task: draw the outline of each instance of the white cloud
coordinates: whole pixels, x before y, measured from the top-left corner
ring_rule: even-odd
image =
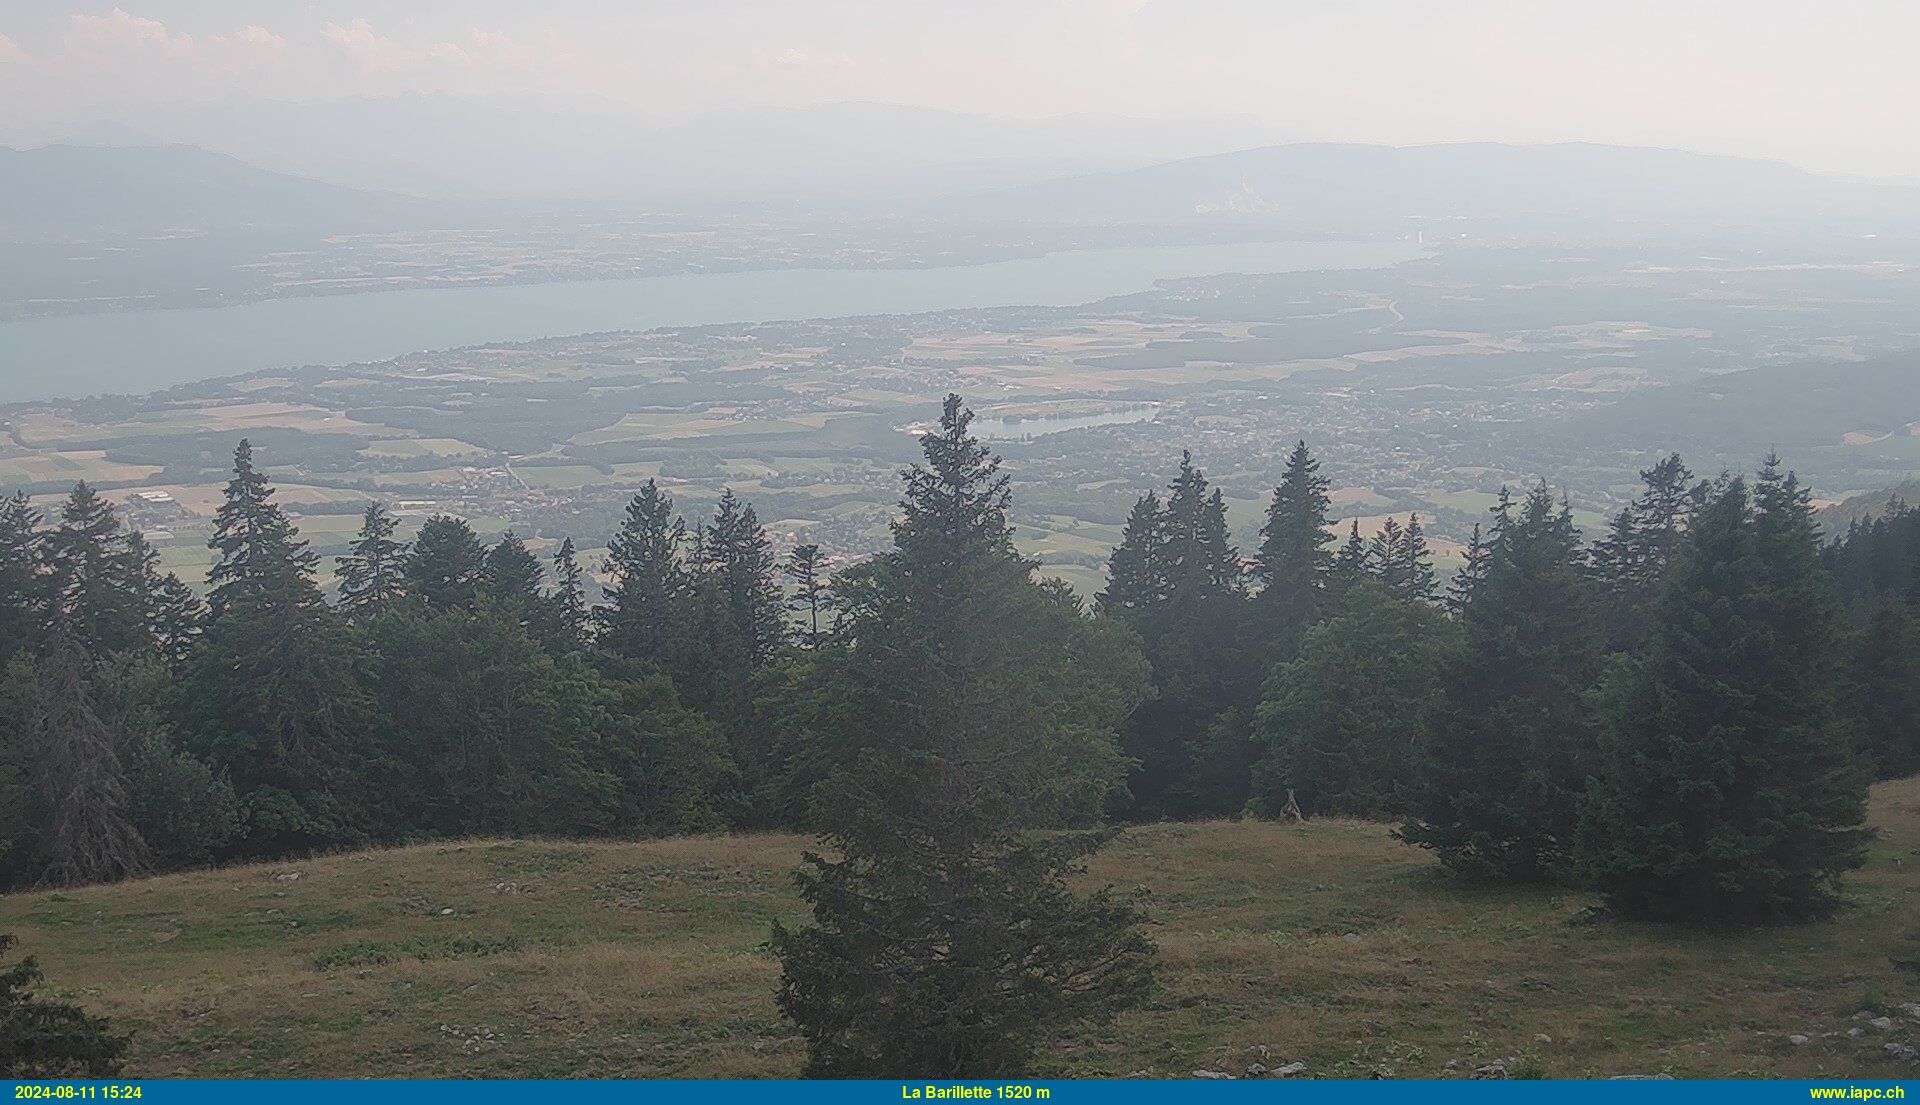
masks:
[[[133,15],[117,7],[105,16],[75,15],[70,20],[69,49],[75,51],[115,51],[156,52],[162,56],[177,58],[190,57],[194,50],[193,38],[188,35],[171,33],[160,21]]]

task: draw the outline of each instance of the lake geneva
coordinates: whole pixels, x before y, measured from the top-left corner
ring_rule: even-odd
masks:
[[[1228,273],[1263,273],[1389,266],[1424,255],[1414,244],[1394,242],[1269,242],[1225,245],[1072,251],[992,264],[918,269],[798,269],[447,289],[419,289],[266,301],[223,307],[31,319],[0,323],[0,403],[106,393],[141,393],[197,380],[291,366],[376,361],[419,350],[613,330],[1022,305],[1065,306],[1149,288],[1158,280]]]

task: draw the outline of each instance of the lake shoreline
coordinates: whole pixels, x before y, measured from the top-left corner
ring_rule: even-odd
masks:
[[[774,269],[570,282],[405,290],[259,301],[227,306],[36,318],[0,323],[0,405],[152,393],[180,385],[308,366],[376,362],[423,350],[525,342],[579,334],[788,320],[914,314],[940,310],[1070,306],[1143,290],[1161,281],[1237,272],[1286,272],[1390,267],[1428,254],[1414,243],[1302,241],[1076,250],[984,264],[904,269]]]

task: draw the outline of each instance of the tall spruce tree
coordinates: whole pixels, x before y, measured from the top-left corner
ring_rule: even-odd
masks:
[[[1380,528],[1368,541],[1367,561],[1370,574],[1390,593],[1399,596],[1404,595],[1408,582],[1403,576],[1404,533],[1398,520],[1390,515],[1383,520]]]
[[[29,649],[38,638],[47,619],[47,594],[41,571],[44,560],[39,529],[41,518],[23,491],[0,500],[0,672],[18,654]]]
[[[1351,523],[1348,537],[1334,556],[1329,576],[1329,592],[1335,600],[1342,598],[1354,588],[1371,577],[1368,545],[1360,533],[1358,519]]]
[[[729,489],[724,489],[712,523],[704,529],[699,545],[698,566],[716,587],[723,629],[737,640],[750,668],[757,668],[773,657],[786,635],[782,598],[771,543],[751,504],[742,504]]]
[[[684,522],[673,514],[672,499],[651,479],[630,502],[621,528],[610,543],[606,567],[614,582],[605,594],[609,602],[599,612],[605,629],[604,646],[628,658],[665,664],[668,648],[684,619],[684,604],[692,590],[692,579],[682,557],[687,535]]]
[[[1186,452],[1163,506],[1156,511],[1151,496],[1137,505],[1115,563],[1102,608],[1120,617],[1140,636],[1151,665],[1155,696],[1127,719],[1122,744],[1137,765],[1129,780],[1132,816],[1145,819],[1232,813],[1245,803],[1248,770],[1258,753],[1251,740],[1251,716],[1258,687],[1255,657],[1263,650],[1249,639],[1244,570],[1229,534],[1223,495],[1211,486]]]
[[[355,676],[356,646],[325,605],[313,575],[316,559],[280,508],[243,439],[235,454],[235,468],[209,544],[220,556],[211,573],[210,622],[181,675],[182,718],[190,753],[217,772],[227,772],[242,802],[248,854],[280,854],[365,840],[371,782],[367,767],[368,704]]]
[[[1125,525],[1121,541],[1110,557],[1107,584],[1097,598],[1096,605],[1104,613],[1124,617],[1156,608],[1166,597],[1165,560],[1162,550],[1164,539],[1164,512],[1157,492],[1149,491],[1138,499]]]
[[[821,614],[828,612],[831,599],[821,546],[814,543],[797,544],[790,554],[786,571],[796,590],[788,605],[801,619],[797,635],[808,650],[817,650],[822,642]]]
[[[1475,523],[1464,556],[1462,564],[1448,584],[1445,600],[1446,607],[1457,616],[1463,614],[1470,605],[1475,591],[1485,578],[1488,560],[1488,548],[1480,523]]]
[[[1819,566],[1814,526],[1805,493],[1770,460],[1750,501],[1744,481],[1731,480],[1699,511],[1660,600],[1645,657],[1619,662],[1599,694],[1606,733],[1600,770],[1584,802],[1580,841],[1583,872],[1621,915],[1723,927],[1820,917],[1833,910],[1838,876],[1864,859],[1866,785],[1848,725],[1839,712],[1841,606]]]
[[[592,618],[586,595],[585,574],[578,561],[577,550],[571,537],[566,537],[555,553],[553,562],[556,590],[553,599],[555,610],[556,634],[550,644],[558,644],[556,651],[565,652],[583,649],[589,644]]]
[[[1327,528],[1330,482],[1319,474],[1319,466],[1302,439],[1290,455],[1283,477],[1274,492],[1263,527],[1254,575],[1261,586],[1259,596],[1265,628],[1276,636],[1277,653],[1290,656],[1299,633],[1319,618],[1324,604],[1327,579],[1332,567]]]
[[[523,619],[537,607],[543,597],[545,578],[544,568],[518,535],[509,530],[486,553],[481,570],[480,590],[491,603],[519,609]]]
[[[1920,511],[1894,496],[1881,515],[1852,521],[1844,534],[1823,551],[1823,559],[1855,621],[1863,624],[1885,593],[1903,594],[1910,603],[1920,607]]]
[[[1433,601],[1437,594],[1437,578],[1432,566],[1431,556],[1418,515],[1410,514],[1405,527],[1392,517],[1385,519],[1380,530],[1369,542],[1367,557],[1370,573],[1390,595],[1404,602]]]
[[[1514,513],[1505,495],[1495,514],[1485,574],[1461,618],[1464,644],[1447,674],[1447,694],[1435,720],[1416,818],[1402,831],[1407,841],[1434,850],[1449,867],[1466,874],[1532,881],[1559,875],[1572,845],[1578,797],[1594,761],[1593,724],[1583,696],[1599,671],[1600,645],[1587,579],[1580,570],[1579,534],[1565,503],[1557,507],[1544,483],[1532,489]]]
[[[44,544],[51,598],[57,609],[56,618],[63,623],[89,661],[119,651],[147,646],[144,595],[148,566],[141,553],[148,548],[142,540],[137,548],[121,525],[111,505],[83,481],[74,486]]]
[[[176,668],[185,663],[204,631],[207,617],[206,605],[175,573],[166,573],[153,590],[148,612],[148,626],[161,656],[169,666]]]
[[[223,503],[216,512],[210,545],[217,557],[208,575],[210,615],[215,621],[240,604],[258,612],[313,608],[321,601],[312,577],[317,559],[277,503],[263,473],[255,465],[250,440],[242,439],[235,450],[233,477],[225,488]]]
[[[1864,744],[1877,779],[1903,778],[1920,772],[1920,624],[1909,603],[1896,594],[1884,594],[1866,626],[1857,634],[1852,653],[1851,697],[1858,711]]]
[[[1123,771],[1112,730],[1131,703],[1127,687],[1141,675],[1138,657],[1127,663],[1125,634],[1082,617],[1070,595],[1031,580],[1032,564],[1014,552],[1007,518],[1008,484],[997,460],[967,431],[971,415],[950,395],[938,430],[921,438],[926,462],[910,470],[893,549],[858,569],[840,765],[822,779],[816,816],[834,858],[811,854],[800,885],[814,918],[806,928],[775,927],[772,943],[784,969],[777,1001],[809,1042],[808,1074],[833,1077],[1011,1076],[1050,1038],[1134,1003],[1149,984],[1151,950],[1134,909],[1106,893],[1075,895],[1064,882],[1103,835],[1035,831],[1093,816]]]
[[[1596,542],[1590,557],[1592,570],[1600,584],[1609,647],[1617,651],[1637,649],[1645,640],[1662,583],[1681,544],[1686,526],[1705,493],[1705,483],[1696,482],[1677,452],[1639,473],[1644,487],[1641,495],[1619,512],[1611,522],[1606,536]]]
[[[411,600],[435,612],[472,611],[477,607],[486,574],[487,552],[470,525],[464,519],[443,515],[437,515],[426,520],[402,561],[402,587]]]
[[[1402,600],[1412,602],[1434,602],[1439,595],[1438,580],[1432,564],[1432,557],[1418,513],[1411,513],[1404,531],[1399,552],[1399,576],[1403,581]]]
[[[389,606],[402,594],[402,579],[407,550],[404,543],[396,539],[398,521],[381,502],[371,502],[366,509],[360,531],[349,552],[338,559],[340,605],[351,611],[376,612]]]

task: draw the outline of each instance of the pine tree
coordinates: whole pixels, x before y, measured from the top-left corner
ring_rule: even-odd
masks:
[[[236,448],[233,479],[226,485],[224,499],[215,516],[215,533],[208,543],[218,556],[208,576],[210,617],[218,621],[236,606],[246,605],[258,612],[303,610],[319,606],[321,599],[312,575],[318,561],[276,502],[263,474],[254,465],[251,443],[243,438]]]
[[[524,541],[509,529],[486,553],[481,571],[480,590],[490,601],[531,612],[542,600],[545,575],[543,567],[528,549]]]
[[[1150,949],[1133,908],[1105,893],[1077,896],[1064,882],[1103,835],[1034,831],[1095,814],[1123,768],[1111,737],[1141,668],[1124,660],[1125,635],[1082,617],[1070,596],[1031,581],[1032,565],[1012,548],[1006,475],[968,430],[971,415],[949,396],[938,430],[921,438],[926,462],[908,471],[904,517],[894,525],[894,548],[859,568],[840,764],[824,776],[816,815],[835,858],[811,854],[800,884],[814,923],[802,928],[775,927],[772,944],[783,965],[778,1002],[809,1042],[808,1074],[831,1077],[1014,1075],[1048,1038],[1138,1001],[1150,981]]]
[[[1320,472],[1303,439],[1295,446],[1268,510],[1254,575],[1261,585],[1262,617],[1288,641],[1282,651],[1291,652],[1291,639],[1320,616],[1332,558],[1326,547],[1330,483]]]
[[[372,612],[389,607],[402,593],[402,574],[407,552],[406,545],[395,538],[398,522],[381,502],[371,502],[366,509],[360,531],[348,554],[338,559],[340,605],[348,610]]]
[[[86,685],[84,645],[64,620],[54,628],[52,649],[39,666],[39,685],[31,726],[32,742],[38,753],[36,791],[47,821],[48,880],[63,886],[118,880],[145,870],[148,850],[128,814],[127,782],[113,736],[95,713]]]
[[[1877,779],[1903,778],[1920,772],[1920,627],[1909,604],[1897,595],[1885,594],[1866,626],[1858,634],[1852,655],[1852,697],[1860,716],[1863,739]]]
[[[63,622],[89,660],[122,650],[144,647],[148,641],[142,592],[148,567],[144,559],[145,543],[134,546],[109,504],[84,482],[77,483],[62,508],[60,518],[44,542],[55,618]]]
[[[820,546],[813,543],[804,543],[796,546],[790,555],[787,566],[787,574],[794,584],[796,592],[789,605],[801,616],[800,637],[808,649],[817,651],[822,641],[821,614],[829,609],[830,591],[824,572],[824,563]]]
[[[1404,602],[1433,601],[1437,592],[1437,580],[1418,515],[1411,513],[1404,527],[1392,516],[1385,519],[1379,532],[1372,538],[1367,551],[1367,562],[1372,576],[1379,581],[1388,593]]]
[[[1391,593],[1398,594],[1404,591],[1404,583],[1399,576],[1401,565],[1402,531],[1398,520],[1390,516],[1383,520],[1381,527],[1368,541],[1368,558],[1369,574],[1376,579]]]
[[[1587,580],[1579,570],[1579,536],[1565,503],[1558,508],[1542,484],[1530,491],[1515,514],[1506,496],[1496,511],[1484,577],[1462,617],[1463,647],[1447,674],[1447,696],[1436,716],[1416,818],[1402,832],[1408,842],[1433,849],[1448,866],[1467,874],[1530,881],[1559,874],[1572,843],[1577,799],[1594,759],[1592,721],[1583,696],[1597,674],[1601,649]]]
[[[1238,595],[1244,592],[1245,576],[1238,552],[1230,540],[1223,494],[1217,489],[1210,489],[1204,474],[1193,464],[1190,452],[1183,451],[1180,470],[1170,487],[1163,527],[1162,558],[1171,600],[1177,604],[1197,602],[1221,595]]]
[[[1335,555],[1329,575],[1329,591],[1336,600],[1342,598],[1355,587],[1369,579],[1371,574],[1368,545],[1359,532],[1359,523],[1357,519],[1351,523],[1349,536]]]
[[[681,608],[691,591],[691,578],[681,556],[686,537],[685,523],[673,514],[672,500],[651,479],[629,503],[623,525],[610,543],[607,569],[614,582],[606,593],[608,604],[600,611],[605,630],[604,645],[616,653],[634,659],[664,663],[670,641],[684,615]]]
[[[1127,719],[1122,745],[1137,765],[1128,783],[1135,816],[1149,818],[1231,813],[1245,804],[1248,770],[1258,753],[1251,740],[1251,717],[1261,673],[1252,658],[1264,651],[1250,638],[1243,567],[1230,539],[1223,495],[1212,487],[1186,452],[1163,507],[1156,510],[1151,495],[1135,507],[1102,608],[1124,620],[1142,638],[1158,694]]]
[[[1605,725],[1604,756],[1581,813],[1582,870],[1621,915],[1723,927],[1820,917],[1832,912],[1838,876],[1864,859],[1866,782],[1835,698],[1843,660],[1837,648],[1843,612],[1819,564],[1814,525],[1806,494],[1770,460],[1750,500],[1743,480],[1728,481],[1699,511],[1658,606],[1646,655],[1618,665],[1599,693]]]
[[[1483,536],[1481,524],[1476,523],[1473,528],[1461,567],[1449,582],[1445,604],[1455,616],[1463,615],[1472,603],[1475,591],[1484,582],[1488,561],[1488,546]]]
[[[129,594],[132,608],[138,615],[140,623],[151,634],[154,605],[163,578],[160,568],[161,559],[158,551],[139,530],[129,529],[125,536],[126,555],[124,585]],[[138,634],[134,634],[135,639],[145,643]]]
[[[1155,607],[1166,598],[1164,543],[1164,513],[1157,492],[1150,491],[1138,499],[1125,525],[1121,541],[1110,557],[1107,584],[1096,600],[1098,608],[1104,613],[1123,617]]]
[[[370,781],[365,765],[368,703],[355,678],[356,650],[325,605],[313,578],[316,557],[299,538],[253,463],[250,445],[244,439],[236,451],[235,468],[209,544],[220,556],[210,575],[212,613],[205,633],[182,672],[182,712],[191,751],[204,764],[230,776],[245,809],[247,846],[251,854],[278,854],[363,840]]]
[[[1890,501],[1883,515],[1851,522],[1845,535],[1823,551],[1823,559],[1855,621],[1863,624],[1877,607],[1883,595],[1890,593],[1904,595],[1910,604],[1920,607],[1920,512],[1896,497]]]
[[[592,619],[586,596],[585,573],[579,564],[575,544],[570,536],[562,541],[553,558],[553,570],[557,588],[551,600],[554,606],[556,631],[553,642],[560,646],[556,651],[567,652],[585,648],[589,644]]]
[[[402,562],[402,587],[409,597],[434,612],[473,611],[478,603],[487,564],[486,550],[468,523],[456,517],[437,515],[425,521]]]
[[[206,607],[194,592],[173,573],[167,573],[154,589],[148,615],[148,627],[164,660],[176,668],[187,660],[195,644],[204,631],[207,616]]]
[[[710,578],[716,588],[725,629],[738,641],[751,670],[769,661],[785,637],[783,606],[771,543],[750,504],[742,504],[727,488],[720,499],[713,522],[703,530],[697,556],[698,569]]]
[[[21,492],[0,500],[0,672],[16,654],[30,648],[48,619],[46,588],[40,570],[45,561],[39,529],[40,519],[25,493]]]
[[[1402,581],[1402,590],[1397,597],[1409,602],[1433,602],[1438,594],[1438,580],[1433,568],[1431,555],[1418,514],[1412,513],[1403,532],[1397,560],[1397,575]]]
[[[1699,504],[1705,485],[1697,483],[1677,452],[1640,473],[1645,491],[1614,518],[1605,537],[1596,543],[1591,555],[1592,572],[1601,585],[1609,644],[1615,650],[1637,649],[1650,628],[1651,610],[1666,574],[1681,543],[1687,523]]]
[[[118,1075],[129,1041],[126,1036],[115,1033],[105,1019],[88,1014],[78,1006],[36,995],[33,991],[43,977],[32,956],[0,970],[0,1079],[103,1079]],[[17,942],[13,935],[0,932],[0,957],[9,952]]]

